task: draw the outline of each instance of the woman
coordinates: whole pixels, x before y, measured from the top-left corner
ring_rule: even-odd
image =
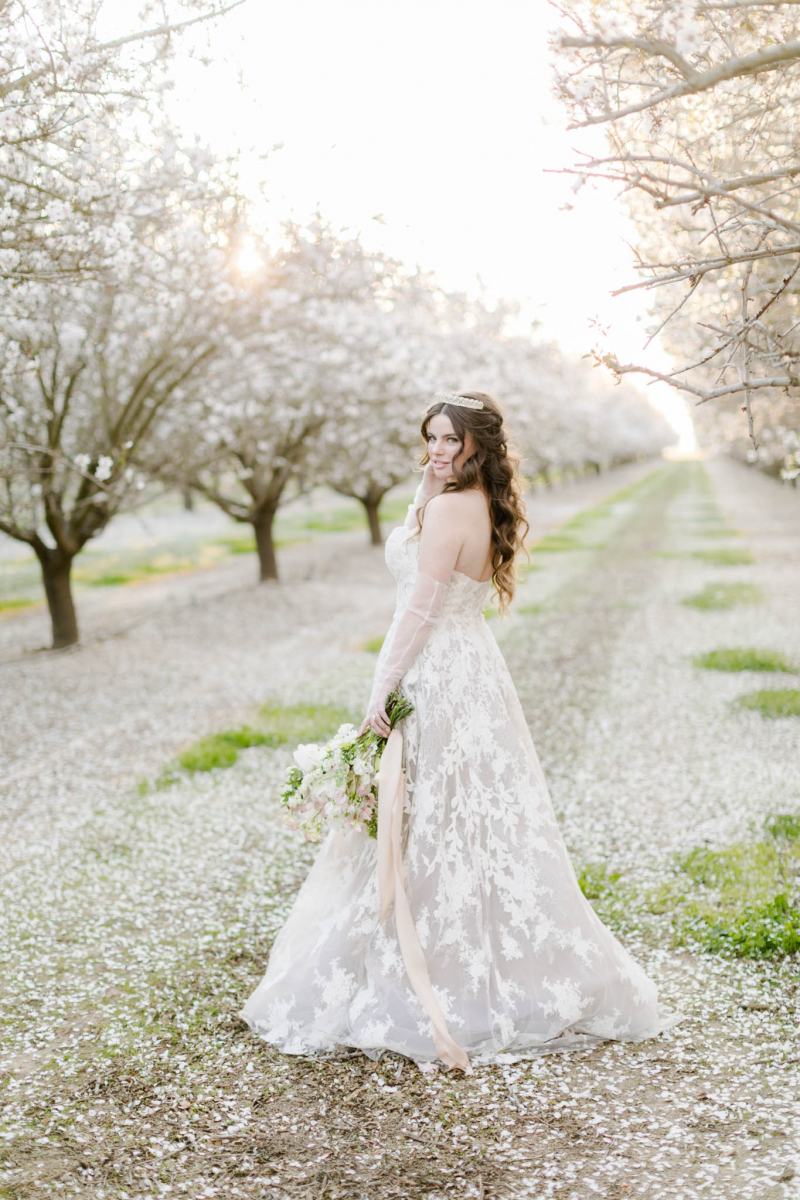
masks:
[[[483,392],[438,395],[422,421],[425,472],[405,524],[388,537],[385,556],[398,584],[398,607],[377,665],[369,711],[362,726],[389,736],[386,697],[398,684],[415,709],[387,744],[381,768],[378,844],[356,829],[330,833],[274,945],[265,977],[242,1011],[252,1028],[288,1054],[329,1050],[339,1044],[360,1048],[372,1058],[389,1049],[425,1065],[437,1059],[469,1073],[471,1060],[491,1061],[504,1051],[522,1057],[609,1040],[638,1040],[655,1035],[678,1019],[659,1012],[656,987],[600,921],[583,896],[556,824],[548,790],[506,665],[482,614],[493,584],[502,613],[515,594],[514,560],[528,529],[498,404]]]

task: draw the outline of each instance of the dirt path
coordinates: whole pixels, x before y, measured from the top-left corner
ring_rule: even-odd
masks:
[[[57,1194],[90,1198],[178,1196],[339,1200],[443,1197],[688,1200],[768,1200],[799,1195],[798,962],[762,964],[670,950],[666,924],[622,914],[623,936],[686,1020],[660,1040],[480,1069],[473,1078],[426,1077],[394,1056],[375,1065],[357,1054],[317,1062],[284,1058],[254,1040],[233,1014],[261,971],[267,948],[310,861],[310,851],[277,821],[273,789],[287,752],[250,749],[235,766],[139,796],[133,783],[156,772],[182,742],[240,719],[266,697],[360,707],[374,660],[358,646],[385,629],[392,606],[392,588],[375,554],[349,536],[291,559],[290,583],[278,589],[243,588],[147,619],[124,635],[97,640],[76,654],[30,658],[2,669],[3,731],[8,741],[2,910],[5,1093],[0,1193],[22,1200]],[[800,660],[796,599],[800,582],[800,497],[732,463],[668,465],[609,506],[600,503],[612,489],[642,480],[642,470],[558,496],[535,512],[541,533],[595,504],[550,553],[535,555],[511,621],[494,626],[516,678],[575,860],[666,878],[674,851],[750,836],[767,813],[797,811],[798,721],[766,721],[729,705],[753,681],[692,668],[690,655],[719,646],[763,645]],[[714,498],[756,558],[753,565],[717,566],[692,556],[698,547],[718,546],[703,525]],[[679,601],[720,578],[763,587],[763,602],[722,612],[698,612]]]

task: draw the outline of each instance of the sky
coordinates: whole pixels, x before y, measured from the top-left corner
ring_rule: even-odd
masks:
[[[639,360],[661,370],[670,364],[659,350],[642,351],[650,321],[644,291],[612,300],[611,290],[635,281],[628,242],[636,239],[613,190],[588,187],[574,193],[572,177],[557,173],[577,161],[580,150],[604,148],[602,130],[567,132],[564,114],[552,94],[547,38],[555,15],[547,0],[343,0],[295,0],[281,4],[247,0],[226,18],[186,36],[196,53],[205,51],[212,63],[205,67],[181,50],[173,68],[172,112],[187,133],[197,135],[219,153],[240,152],[243,185],[254,193],[264,183],[270,219],[305,219],[318,210],[334,226],[360,231],[365,243],[434,272],[445,287],[517,299],[526,319],[541,321],[541,335],[554,338],[568,351],[584,355],[596,344],[598,325],[607,331],[605,345],[624,361]],[[680,433],[688,450],[694,437],[683,401],[663,384],[647,392]],[[131,13],[126,0],[110,0],[117,21]]]

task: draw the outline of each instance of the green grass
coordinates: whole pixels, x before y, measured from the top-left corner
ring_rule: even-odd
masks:
[[[651,557],[655,558],[681,560],[694,559],[699,559],[713,565],[750,565],[755,561],[747,550],[730,550],[724,549],[717,549],[696,551],[678,550],[661,550],[653,552]]]
[[[256,745],[263,745],[268,743],[267,735],[244,725],[241,729],[224,731],[197,741],[178,757],[179,766],[190,773],[230,767],[236,762],[240,750]]]
[[[773,719],[785,717],[800,717],[800,690],[794,689],[780,689],[776,690],[760,690],[740,696],[736,702],[739,706],[761,713],[762,716]]]
[[[91,576],[77,576],[81,581],[86,582],[95,587],[115,586],[137,581],[143,578],[148,578],[158,573],[144,567],[128,572],[109,572]]]
[[[174,573],[210,566],[219,561],[224,552],[220,543],[199,543],[186,549],[155,547],[150,552],[127,554],[99,555],[95,562],[88,554],[72,573],[76,582],[91,587],[107,587],[127,584]]]
[[[628,485],[609,496],[588,511],[593,512],[599,509],[613,510],[614,505],[628,501],[650,491],[653,487],[657,486],[666,475],[674,473],[674,466],[659,465],[640,479],[633,483]]]
[[[491,620],[499,616],[498,610],[491,605],[487,605],[483,610],[483,615],[486,620]]]
[[[152,546],[140,545],[113,552],[95,548],[85,550],[74,563],[73,578],[79,589],[124,586],[171,574],[210,567],[231,555],[256,554],[256,545],[251,527],[245,524],[216,537],[205,539],[189,532]],[[367,531],[366,515],[360,503],[350,502],[311,512],[279,512],[273,532],[277,549],[309,543],[316,533],[351,531]],[[38,563],[28,558],[0,565],[3,597],[0,601],[0,611],[12,612],[41,602],[41,581]],[[410,495],[405,488],[399,495],[387,497],[381,507],[381,520],[391,524],[404,519]],[[330,504],[330,496],[325,496],[324,502]]]
[[[705,846],[673,858],[671,874],[664,875],[656,887],[636,882],[636,877],[624,877],[601,862],[586,863],[577,875],[583,894],[594,904],[602,920],[619,932],[637,928],[662,944],[666,925],[675,945],[725,956],[757,959],[785,957],[800,952],[800,899],[797,892],[800,879],[800,812],[773,814],[765,819],[761,834],[755,841],[714,849]],[[660,919],[652,925],[652,915]]]
[[[755,561],[749,551],[744,549],[734,549],[721,548],[695,551],[692,556],[705,562],[716,565],[750,565]]]
[[[538,571],[542,569],[540,565],[532,561],[529,558],[523,561],[519,560],[516,567],[518,583],[522,583],[530,573]]]
[[[387,498],[381,503],[379,511],[381,521],[394,524],[403,522],[407,514],[408,506],[412,499],[410,494],[406,496],[399,496]],[[366,518],[364,514],[364,523],[366,526]]]
[[[254,536],[228,536],[214,540],[214,544],[223,548],[229,553],[233,555],[252,553],[256,552],[256,543]]]
[[[324,533],[349,532],[367,529],[366,511],[360,503],[353,504],[304,514],[298,513],[277,520],[276,527],[290,532],[300,530]],[[409,497],[392,497],[381,502],[379,513],[381,522],[394,524],[403,520],[407,512]]]
[[[711,952],[751,958],[782,957],[800,950],[800,911],[792,901],[793,882],[800,867],[800,818],[795,814],[778,814],[765,821],[765,838],[752,844],[735,845],[721,850],[698,849],[678,860],[678,868],[691,889],[675,913],[679,940],[699,943],[700,947]]]
[[[594,505],[580,511],[562,524],[556,533],[544,537],[530,547],[531,552],[554,552],[581,549],[604,549],[607,545],[595,543],[584,544],[571,534],[584,532],[595,523],[615,515],[615,506],[646,494],[664,478],[665,467],[659,466],[635,483],[627,486]]]
[[[764,822],[764,828],[767,833],[778,842],[788,842],[797,841],[800,846],[800,813],[792,813],[790,814],[779,814],[768,816]]]
[[[784,957],[800,950],[800,910],[791,905],[786,893],[779,893],[761,905],[748,905],[735,916],[727,918],[700,913],[691,926],[703,948],[712,952],[746,958]]]
[[[155,782],[156,791],[168,787],[180,779],[179,770],[192,774],[231,767],[237,761],[240,750],[256,746],[262,746],[273,749],[286,745],[324,740],[333,735],[340,725],[354,720],[352,714],[340,707],[329,705],[304,705],[284,706],[268,702],[259,712],[253,724],[212,734],[193,743],[162,771]],[[151,784],[144,780],[139,786],[139,794],[144,795],[151,791]]]
[[[613,870],[605,862],[589,862],[581,865],[577,872],[578,883],[584,895],[598,914],[601,920],[618,934],[623,935],[636,929],[640,919],[636,906],[636,888],[618,872]]]
[[[274,746],[294,743],[320,741],[333,735],[341,724],[354,720],[352,713],[345,709],[331,705],[305,705],[283,706],[270,703],[261,708],[259,726],[268,736],[267,745]]]
[[[710,538],[722,538],[741,537],[741,532],[729,526],[723,522],[714,520],[704,523],[704,527],[697,531],[698,536]]]
[[[5,611],[11,611],[29,607],[37,603],[34,599],[16,598],[11,600],[0,601],[0,612]]]
[[[578,883],[585,897],[589,900],[597,900],[602,898],[612,891],[614,886],[621,877],[620,873],[611,872],[604,863],[590,863],[584,865],[578,873]]]
[[[257,549],[255,539],[247,536],[237,537],[233,536],[216,539],[213,543],[206,544],[220,547],[232,555],[255,553]],[[310,539],[300,536],[277,537],[273,538],[274,548],[280,549],[290,546],[307,544]]]
[[[780,652],[745,648],[727,648],[714,650],[692,658],[693,666],[706,669],[729,672],[750,671],[795,673],[795,668]]]
[[[171,543],[111,553],[90,549],[77,558],[71,577],[79,588],[104,588],[122,586],[181,572],[209,567],[219,562],[226,552],[236,552],[235,539],[220,539],[216,542],[199,542],[186,538]],[[0,609],[20,608],[39,601],[31,597],[13,593],[26,592],[33,586],[40,587],[40,578],[31,576],[30,564],[24,563],[7,571],[11,595],[0,603]]]
[[[354,508],[342,508],[307,516],[303,522],[303,527],[310,530],[324,532],[347,532],[367,527],[365,513]]]
[[[595,522],[613,514],[613,506],[608,503],[602,503],[581,511],[571,518],[561,526],[561,530],[574,530],[579,531],[584,530]]]
[[[517,613],[527,615],[532,615],[543,611],[543,606],[538,604],[522,605],[516,609]]]
[[[584,548],[581,543],[574,538],[568,535],[558,534],[553,534],[542,538],[530,547],[530,553],[541,553],[558,552],[575,550]]]
[[[728,609],[740,604],[757,604],[763,599],[763,594],[760,588],[755,585],[746,583],[731,583],[729,584],[710,584],[700,591],[692,596],[685,598],[681,603],[702,610],[719,610]]]
[[[379,653],[385,641],[385,635],[381,635],[381,636],[369,639],[367,641],[363,642],[361,648],[366,651],[372,653]]]

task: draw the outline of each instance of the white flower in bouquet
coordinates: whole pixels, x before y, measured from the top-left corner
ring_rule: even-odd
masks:
[[[326,745],[308,744],[298,745],[293,756],[295,765],[289,768],[281,795],[288,823],[303,832],[308,841],[320,841],[327,826],[350,824],[362,829],[368,836],[377,837],[378,770],[386,740],[369,729],[359,737],[353,724],[344,724]],[[387,699],[386,709],[392,728],[413,711],[413,706],[394,691]]]
[[[325,747],[321,747],[316,743],[298,745],[293,754],[294,761],[304,774],[312,771],[321,764],[325,753]]]

